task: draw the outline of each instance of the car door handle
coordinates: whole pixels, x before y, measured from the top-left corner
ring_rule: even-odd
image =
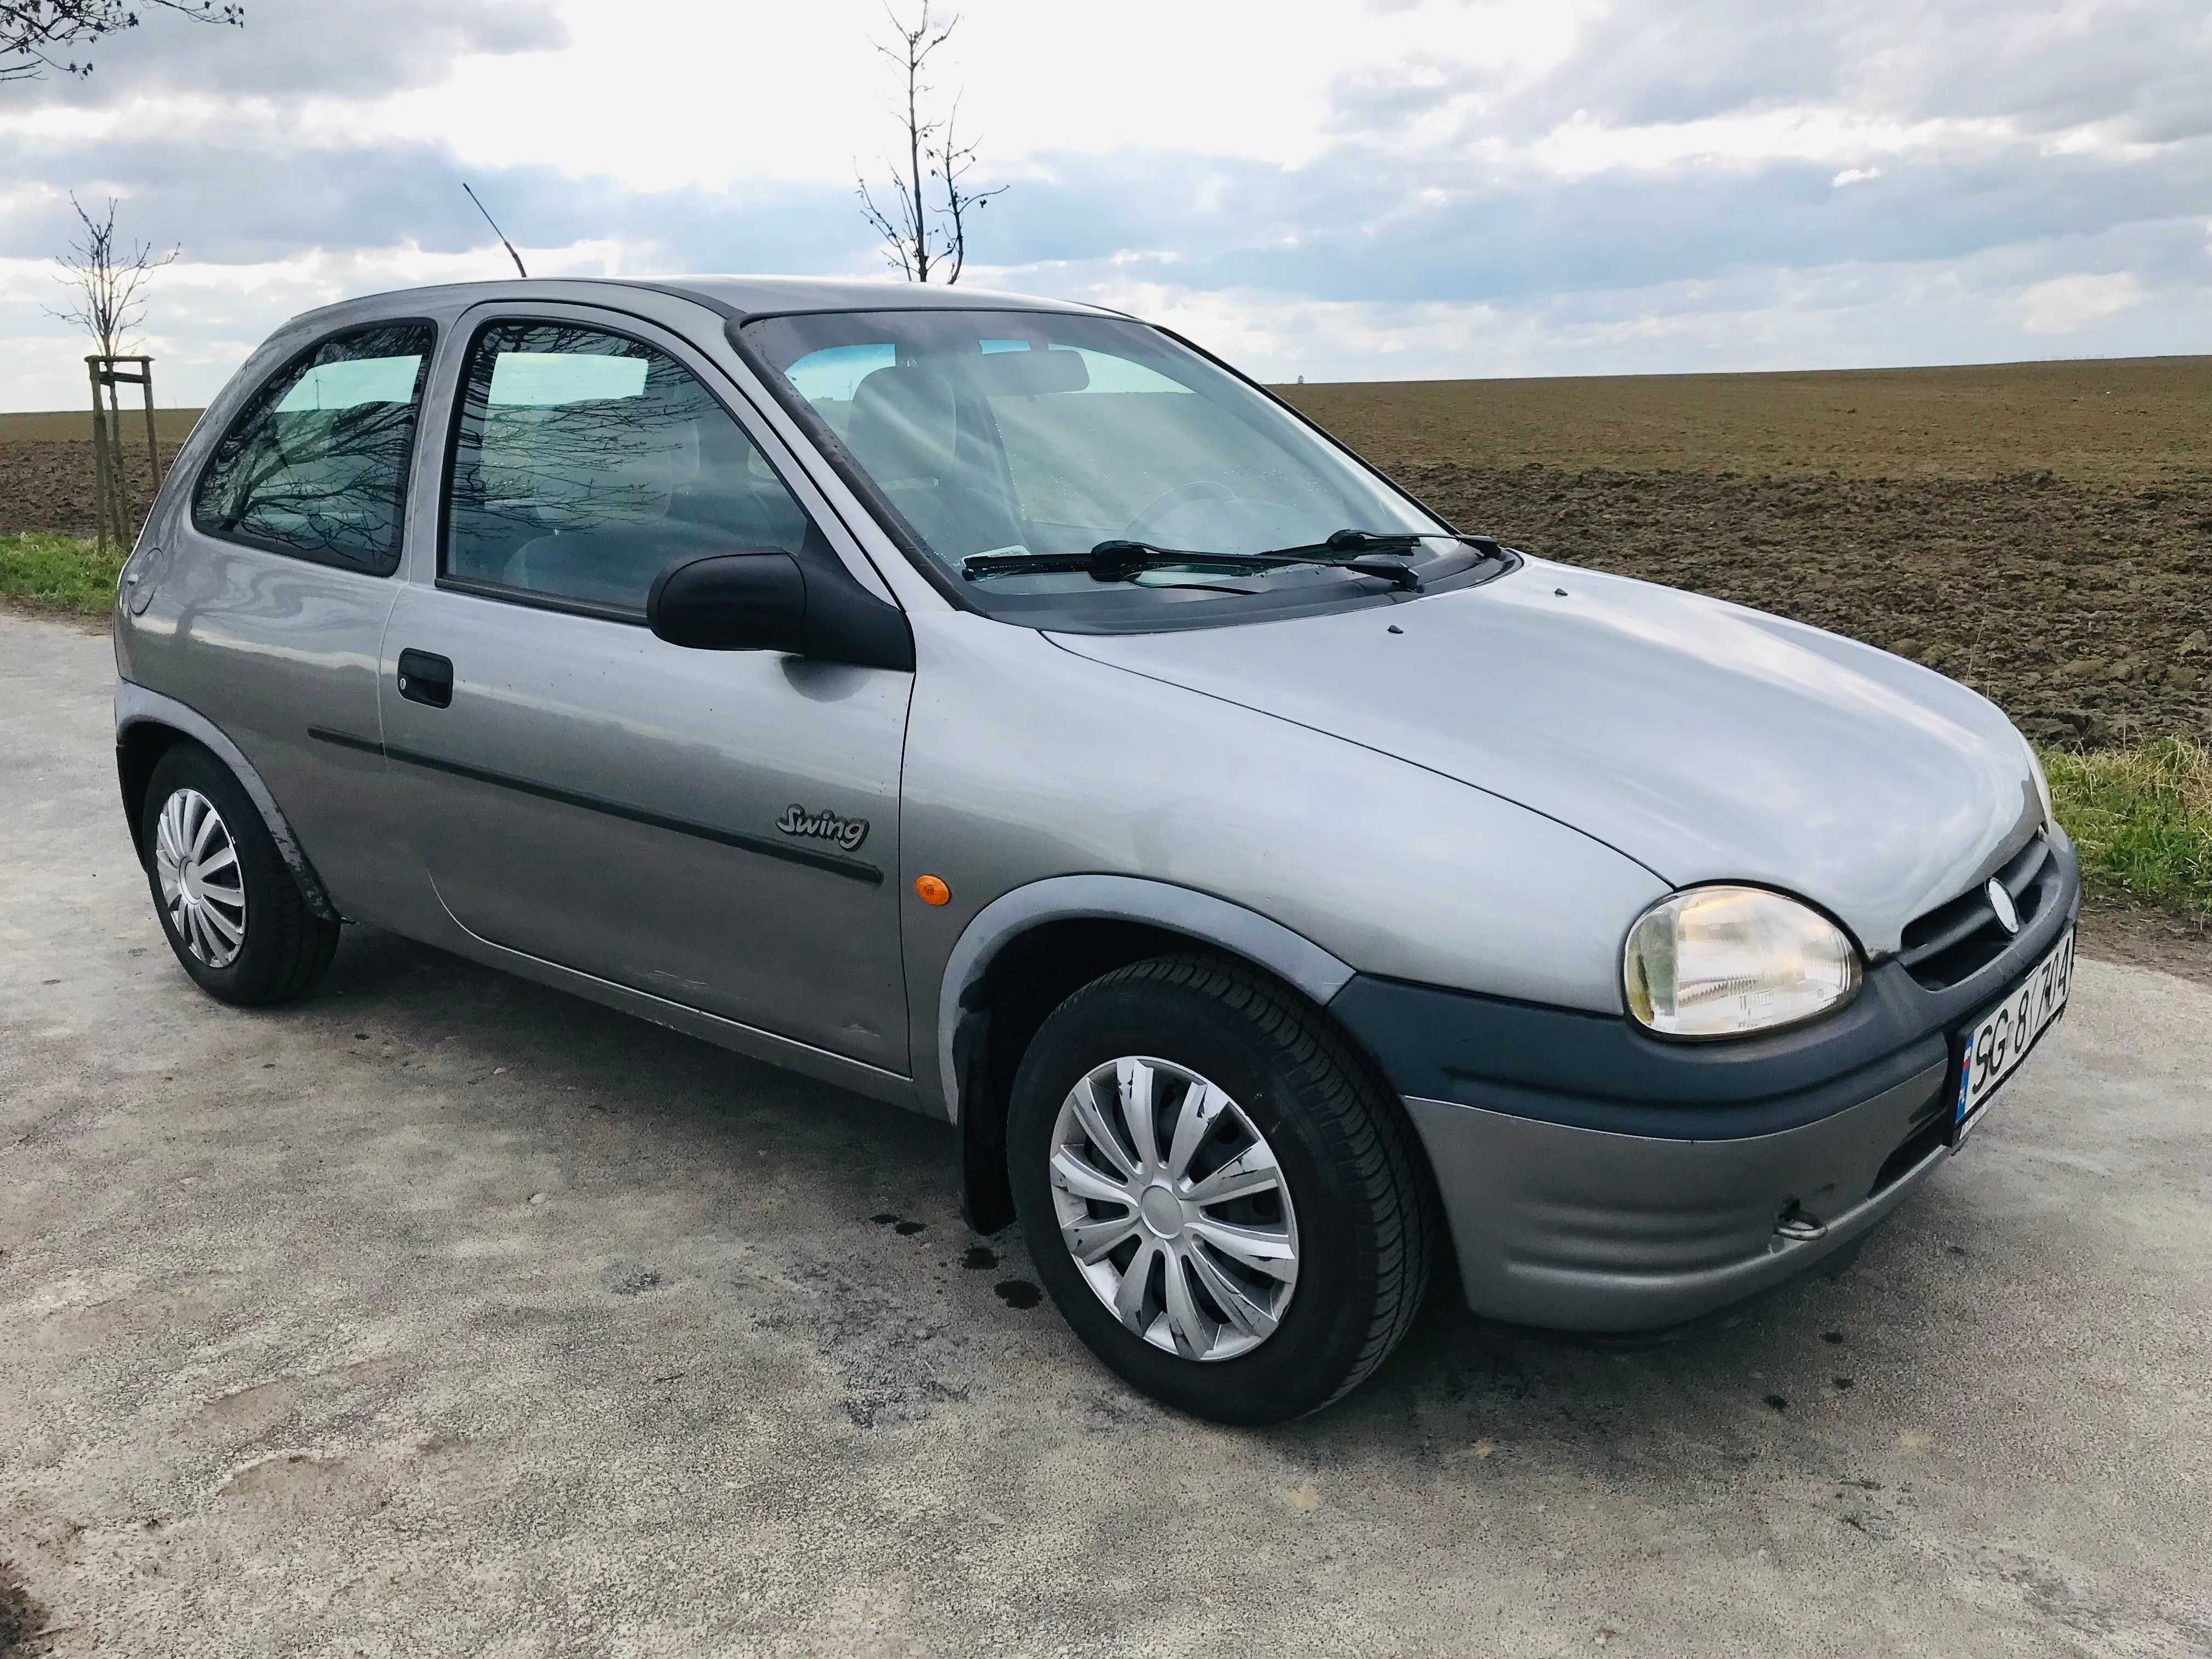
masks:
[[[408,648],[400,653],[398,661],[398,690],[404,698],[436,708],[446,708],[451,704],[453,685],[453,669],[451,661],[445,657]]]

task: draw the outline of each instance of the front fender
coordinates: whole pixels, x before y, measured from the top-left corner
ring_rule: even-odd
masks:
[[[1353,975],[1353,969],[1312,941],[1251,909],[1196,890],[1146,878],[1095,873],[1063,875],[1035,881],[1001,895],[972,917],[952,948],[940,980],[936,1014],[938,1104],[949,1121],[960,1121],[960,1078],[955,1037],[960,1019],[999,952],[1009,941],[1038,925],[1064,920],[1110,920],[1152,925],[1255,963],[1300,989],[1317,1005],[1325,1006]]]

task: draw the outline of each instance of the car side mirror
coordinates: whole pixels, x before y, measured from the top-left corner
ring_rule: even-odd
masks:
[[[778,549],[750,549],[695,559],[665,570],[654,582],[647,603],[647,623],[655,636],[674,646],[706,650],[763,651],[911,672],[914,665],[912,636],[903,612],[866,592],[829,555],[799,556]]]

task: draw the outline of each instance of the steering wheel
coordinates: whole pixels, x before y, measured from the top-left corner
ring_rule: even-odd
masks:
[[[1121,540],[1150,540],[1146,528],[1154,518],[1178,507],[1202,501],[1233,501],[1240,498],[1234,489],[1213,479],[1199,479],[1185,483],[1162,494],[1130,520],[1121,533]]]

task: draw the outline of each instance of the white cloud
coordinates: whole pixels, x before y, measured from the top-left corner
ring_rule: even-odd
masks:
[[[888,31],[881,0],[814,0],[805,6],[733,7],[725,0],[656,0],[648,17],[619,0],[550,0],[563,49],[459,51],[422,85],[368,95],[325,96],[283,116],[307,142],[412,141],[436,132],[479,167],[540,165],[611,178],[635,189],[720,188],[769,179],[848,183],[856,162],[872,167],[896,147],[893,70],[872,48]],[[942,91],[961,90],[963,127],[986,138],[990,159],[1010,168],[1042,150],[1100,155],[1132,146],[1299,164],[1331,143],[1329,88],[1344,73],[1394,64],[1441,40],[1455,45],[1454,61],[1504,72],[1564,51],[1574,9],[1427,0],[1381,16],[1350,18],[1341,0],[1277,0],[1261,18],[1248,4],[1122,0],[1109,26],[1090,13],[1024,0],[964,0],[956,7],[958,26],[931,70]],[[249,16],[249,31],[276,14],[264,7]],[[141,131],[152,111],[143,106],[128,112]]]
[[[1848,9],[1775,7],[1770,0],[1679,0],[1656,10],[1613,0],[1127,0],[1112,23],[1032,0],[939,0],[963,14],[939,76],[1008,195],[984,216],[975,263],[998,262],[1001,285],[1080,295],[1118,294],[1273,374],[1553,373],[2024,356],[2061,337],[2069,350],[2206,349],[2212,323],[2197,228],[2212,160],[2212,36],[2199,0],[1875,0]],[[282,315],[347,292],[503,270],[457,182],[470,178],[541,268],[876,270],[876,252],[851,199],[852,170],[892,147],[890,70],[869,49],[885,27],[879,0],[741,9],[723,0],[658,0],[647,27],[629,0],[481,0],[464,15],[441,0],[287,0],[252,8],[246,31],[148,25],[102,58],[94,82],[15,93],[0,110],[0,254],[33,256],[65,240],[65,191],[123,198],[125,229],[186,252],[155,292],[167,387],[198,397]],[[52,267],[0,258],[0,406],[76,401],[75,342],[41,317]]]
[[[2025,322],[2033,298],[2058,283],[2034,281],[2029,253],[2003,248],[1964,259],[1880,264],[1860,261],[1477,303],[1329,301],[1257,288],[1200,289],[1115,272],[981,270],[977,280],[992,287],[1048,290],[1158,320],[1216,350],[1244,371],[1268,381],[1546,376],[1897,366],[1942,362],[2014,361],[2052,355]],[[2134,279],[2129,301],[2081,315],[2071,348],[2114,356],[2152,355],[2203,339],[2203,288],[2184,280],[2145,284]],[[2136,247],[2136,238],[2119,233],[2079,251],[2081,257],[2109,258]]]
[[[504,251],[493,242],[477,249],[440,253],[411,246],[340,254],[315,249],[288,259],[249,264],[181,262],[157,272],[149,283],[149,325],[134,337],[135,347],[155,356],[158,398],[166,406],[203,406],[261,341],[290,317],[346,297],[430,283],[477,280],[506,274]],[[0,409],[72,408],[84,395],[86,342],[69,325],[46,313],[68,297],[50,264],[27,259],[0,259]],[[522,248],[532,272],[550,277],[619,275],[634,251],[610,242],[584,242],[557,248]]]
[[[2091,324],[2141,305],[2144,296],[2142,284],[2132,272],[2122,271],[2107,274],[2083,274],[2057,277],[2032,285],[2021,294],[2016,303],[2022,329],[2031,336],[2072,335]]]

